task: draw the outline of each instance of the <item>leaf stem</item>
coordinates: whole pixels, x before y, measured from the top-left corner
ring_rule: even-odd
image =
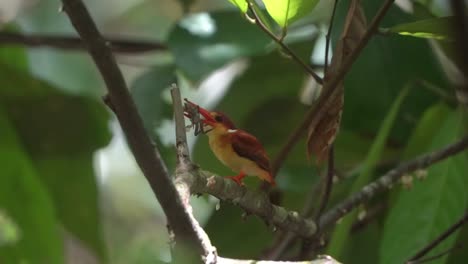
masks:
[[[280,45],[284,52],[288,54],[295,61],[309,74],[314,78],[317,83],[321,84],[323,83],[323,79],[316,74],[311,67],[302,61],[297,54],[290,49],[284,42],[273,33],[271,32],[260,18],[257,12],[253,3],[252,4],[252,0],[248,0],[248,9],[252,14],[255,22],[261,29],[263,31],[273,40],[279,45]]]

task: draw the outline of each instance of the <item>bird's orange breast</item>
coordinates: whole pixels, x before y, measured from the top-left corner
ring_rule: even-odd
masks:
[[[270,181],[271,176],[268,172],[261,168],[253,161],[243,157],[239,156],[234,150],[232,146],[231,139],[229,134],[219,135],[213,134],[215,135],[209,135],[209,143],[212,150],[215,155],[222,163],[236,172],[243,172],[248,175],[257,176],[265,180]]]

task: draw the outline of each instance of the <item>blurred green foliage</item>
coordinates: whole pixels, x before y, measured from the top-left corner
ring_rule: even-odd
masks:
[[[71,236],[98,263],[162,263],[170,260],[165,217],[125,146],[125,142],[117,127],[110,132],[109,123],[113,121],[100,98],[105,90],[96,69],[85,52],[54,49],[35,49],[9,45],[0,47],[0,263],[63,263],[71,261],[68,241]],[[147,131],[159,148],[170,171],[174,170],[175,158],[173,142],[172,111],[167,91],[172,83],[179,83],[185,96],[199,98],[208,105],[229,115],[237,126],[257,136],[272,159],[276,156],[292,130],[301,122],[311,103],[303,98],[312,90],[307,74],[289,58],[255,25],[251,23],[228,1],[158,1],[138,0],[115,3],[108,1],[85,1],[102,31],[109,35],[132,39],[148,38],[157,40],[168,46],[168,50],[145,54],[144,66],[138,59],[143,56],[117,56]],[[345,99],[341,129],[335,144],[337,178],[341,179],[335,185],[328,209],[400,162],[451,143],[466,133],[466,113],[457,108],[453,90],[442,69],[444,65],[437,58],[427,40],[392,34],[374,36],[345,78]],[[342,263],[401,263],[441,233],[467,210],[467,152],[427,168],[427,180],[414,180],[412,190],[403,190],[398,186],[388,193],[378,196],[337,227],[345,230],[332,237],[330,250]],[[194,210],[221,256],[237,258],[259,258],[274,241],[278,233],[254,216],[243,217],[239,207],[223,203],[215,211],[216,201],[203,195],[194,199]],[[311,62],[313,56],[323,56],[324,25],[328,25],[328,15],[319,20],[311,15],[331,11],[331,1],[319,1],[314,11],[315,1],[265,0],[266,8],[261,15],[287,28],[286,43],[306,62]],[[306,158],[305,141],[301,140],[294,148],[279,173],[277,179],[284,207],[301,212],[306,204],[316,207],[319,199],[314,190],[326,168],[317,166]],[[26,10],[7,28],[21,33],[68,34],[74,32],[64,14],[57,13],[58,2],[47,0]],[[405,13],[393,5],[380,27],[430,37],[450,36],[446,29],[447,18],[428,19],[434,6],[417,5],[415,14]],[[224,176],[234,174],[216,159],[209,149],[206,137],[201,134],[193,145],[193,160],[203,168]],[[434,249],[431,255],[468,242],[467,227]],[[336,43],[342,29],[349,1],[339,1],[331,45]],[[356,228],[356,214],[374,208],[382,208],[368,223]],[[466,250],[454,251],[434,263],[464,263]],[[362,1],[368,20],[373,17],[382,1]],[[257,188],[260,180],[249,176],[246,185],[252,189]],[[298,248],[296,244],[284,254],[295,258]],[[109,145],[112,134],[115,140],[96,158],[96,151]],[[422,79],[437,91],[420,84]],[[302,8],[285,10],[291,4]]]

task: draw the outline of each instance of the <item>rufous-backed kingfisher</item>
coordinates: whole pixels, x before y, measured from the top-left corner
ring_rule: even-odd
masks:
[[[275,186],[275,181],[271,174],[269,159],[263,147],[257,138],[241,129],[237,129],[233,122],[225,115],[219,112],[211,112],[187,100],[184,100],[200,113],[203,118],[202,122],[204,131],[208,135],[210,148],[218,159],[225,165],[234,171],[239,173],[239,175],[228,177],[233,180],[241,186],[243,178],[248,175],[257,176]],[[185,114],[187,117],[192,118],[193,113],[186,111]]]

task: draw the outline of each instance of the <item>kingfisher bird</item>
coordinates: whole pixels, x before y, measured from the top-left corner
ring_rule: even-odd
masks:
[[[215,111],[211,112],[185,99],[186,102],[191,105],[192,109],[197,109],[199,113],[204,119],[200,120],[203,124],[203,128],[209,139],[209,144],[211,149],[217,158],[225,165],[234,171],[240,174],[228,177],[240,185],[243,185],[242,179],[248,175],[256,176],[274,186],[276,185],[274,179],[271,174],[269,159],[262,145],[256,137],[236,127],[229,117],[222,113]],[[185,111],[185,115],[190,118],[193,118],[193,111]]]

